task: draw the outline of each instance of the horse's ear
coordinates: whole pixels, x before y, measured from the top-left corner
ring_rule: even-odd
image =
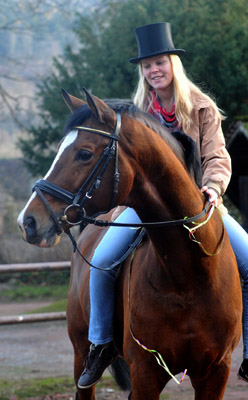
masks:
[[[84,91],[86,95],[86,100],[88,104],[89,107],[94,114],[100,122],[104,123],[110,123],[114,121],[115,119],[115,113],[104,101],[93,95],[88,92],[87,89],[83,88]]]
[[[62,90],[61,88],[63,98],[65,102],[69,108],[72,112],[86,103],[82,100],[69,94],[66,90],[62,88]]]

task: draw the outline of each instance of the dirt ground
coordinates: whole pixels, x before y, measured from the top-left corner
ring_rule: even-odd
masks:
[[[39,377],[60,376],[73,376],[73,353],[72,346],[68,337],[65,321],[57,321],[53,322],[34,323],[4,326],[0,326],[0,379],[11,379],[15,380]],[[225,393],[224,400],[248,400],[248,384],[242,381],[237,378],[237,371],[242,360],[242,340],[233,354],[232,361],[232,366],[227,388]],[[180,386],[170,381],[164,392],[168,395],[168,399],[173,400],[193,400],[193,393],[188,376],[184,381]],[[27,310],[37,308],[39,304],[21,304],[17,305],[0,305],[0,316],[5,315],[19,315]],[[108,400],[126,400],[129,394],[117,391],[110,388],[98,388],[96,395],[97,400],[103,399]],[[54,397],[45,398],[47,400],[73,400],[73,393],[68,394],[58,394]],[[10,400],[18,400],[14,398]]]

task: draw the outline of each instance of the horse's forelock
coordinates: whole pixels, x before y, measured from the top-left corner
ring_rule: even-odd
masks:
[[[70,115],[65,126],[64,131],[66,133],[73,129],[75,126],[79,126],[81,125],[89,118],[94,115],[90,109],[87,104],[84,104],[84,105],[78,108],[71,114]],[[104,100],[114,111],[123,114],[130,111],[133,108],[137,109],[130,100],[118,99],[106,99],[108,100]]]
[[[64,130],[65,134],[74,129],[75,126],[79,126],[83,124],[83,122],[87,120],[89,117],[93,115],[92,111],[89,108],[87,104],[84,105],[78,108],[72,113],[70,115],[66,123]]]

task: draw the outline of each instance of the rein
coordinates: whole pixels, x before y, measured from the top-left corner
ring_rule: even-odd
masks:
[[[201,242],[198,241],[195,237],[194,233],[195,233],[197,229],[201,228],[203,225],[207,224],[211,217],[212,217],[215,206],[212,206],[209,211],[208,214],[207,219],[201,223],[193,222],[194,227],[190,228],[188,226],[184,225],[183,225],[189,232],[189,239],[198,244],[202,250],[206,255],[211,257],[219,254],[222,249],[224,243],[225,235],[225,231],[223,219],[222,219],[220,211],[216,208],[220,215],[222,223],[222,236],[219,244],[216,251],[212,253],[205,249]]]
[[[86,223],[87,224],[93,224],[97,226],[104,227],[114,226],[117,227],[128,227],[132,228],[151,227],[166,227],[177,226],[192,223],[198,220],[204,216],[209,210],[211,205],[208,201],[207,204],[202,211],[202,212],[192,217],[185,217],[181,219],[175,220],[166,221],[152,222],[133,224],[135,223],[123,223],[111,222],[103,220],[99,220],[95,218],[84,216],[82,217],[82,221]]]

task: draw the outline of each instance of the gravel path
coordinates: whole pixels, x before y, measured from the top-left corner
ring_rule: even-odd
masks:
[[[66,321],[54,321],[56,322],[34,323],[4,326],[0,326],[0,379],[25,379],[38,377],[59,376],[73,376],[73,352],[71,344],[67,334]],[[224,400],[248,400],[248,384],[242,381],[237,378],[237,373],[242,357],[242,341],[233,353],[232,363],[232,367]],[[193,400],[193,393],[188,376],[186,377],[182,385],[178,386],[172,380],[168,384],[165,392],[170,400]],[[0,305],[0,315],[14,315],[38,307],[42,304],[19,304],[18,306],[8,305]],[[114,392],[109,389],[99,389],[97,393],[97,399],[117,399],[122,400],[127,399],[127,393]],[[58,398],[68,400],[73,398],[68,394],[63,397]]]

